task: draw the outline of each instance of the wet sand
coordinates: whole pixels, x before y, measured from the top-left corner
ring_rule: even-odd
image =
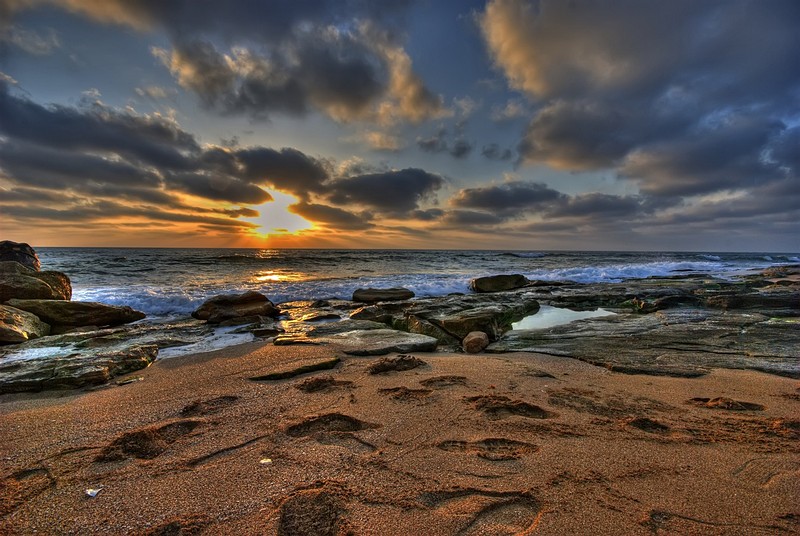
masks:
[[[371,534],[375,535],[582,534],[785,534],[800,533],[800,384],[795,380],[749,371],[718,370],[700,379],[619,374],[572,359],[526,353],[496,355],[414,354],[425,363],[412,369],[370,373],[378,358],[345,357],[332,347],[279,347],[254,343],[207,354],[167,359],[133,375],[144,380],[95,390],[0,396],[0,534]],[[331,359],[341,357],[337,367],[283,379],[255,381],[249,379]]]

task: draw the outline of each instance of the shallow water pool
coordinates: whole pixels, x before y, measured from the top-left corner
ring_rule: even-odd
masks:
[[[512,330],[518,330],[541,329],[567,324],[574,321],[592,318],[614,315],[616,313],[599,308],[593,311],[575,311],[563,308],[558,308],[546,305],[542,305],[537,313],[524,318],[518,322],[512,324]]]

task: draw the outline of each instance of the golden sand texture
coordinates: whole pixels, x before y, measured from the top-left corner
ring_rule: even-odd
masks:
[[[499,355],[415,354],[422,361],[409,368],[410,359],[376,365],[380,358],[346,358],[333,347],[279,347],[254,343],[213,353],[164,360],[137,374],[144,380],[90,391],[0,396],[0,534],[254,534],[305,535],[720,534],[763,535],[800,533],[800,394],[797,381],[750,371],[717,370],[705,377],[691,379],[618,374],[571,359],[524,353]],[[342,357],[337,367],[270,382],[250,379],[333,358]]]

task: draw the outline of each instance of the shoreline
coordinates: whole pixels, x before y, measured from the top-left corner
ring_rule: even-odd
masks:
[[[757,372],[716,369],[701,378],[673,378],[619,374],[569,358],[527,353],[483,355],[415,353],[425,364],[410,370],[369,374],[369,366],[382,358],[345,356],[334,347],[280,347],[251,343],[212,352],[160,361],[137,373],[143,381],[88,390],[0,396],[0,453],[4,510],[0,530],[10,534],[45,532],[96,534],[275,534],[302,534],[325,527],[320,534],[455,534],[507,534],[536,530],[538,534],[650,534],[656,531],[721,534],[766,534],[797,531],[800,518],[794,500],[800,490],[799,428],[800,388],[795,380]],[[342,359],[335,368],[275,381],[253,381],[248,378],[332,357]],[[687,400],[720,397],[765,407],[743,411],[702,406]],[[319,391],[297,388],[315,377]],[[86,489],[100,489],[94,498],[87,497]]]

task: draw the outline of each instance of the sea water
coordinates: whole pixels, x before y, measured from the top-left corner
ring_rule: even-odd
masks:
[[[469,292],[469,279],[489,275],[518,273],[537,280],[569,280],[577,282],[618,282],[626,279],[695,274],[699,273],[724,277],[744,271],[800,261],[797,254],[771,253],[581,252],[531,251],[397,250],[352,250],[108,248],[37,248],[44,270],[62,271],[70,277],[73,287],[73,300],[92,301],[115,305],[128,305],[147,314],[146,322],[159,323],[163,326],[177,325],[205,300],[217,294],[253,290],[263,293],[276,304],[289,301],[339,298],[350,299],[355,289],[362,288],[406,287],[421,297]],[[161,350],[162,357],[202,351],[244,342],[244,337],[217,330],[187,346]]]

